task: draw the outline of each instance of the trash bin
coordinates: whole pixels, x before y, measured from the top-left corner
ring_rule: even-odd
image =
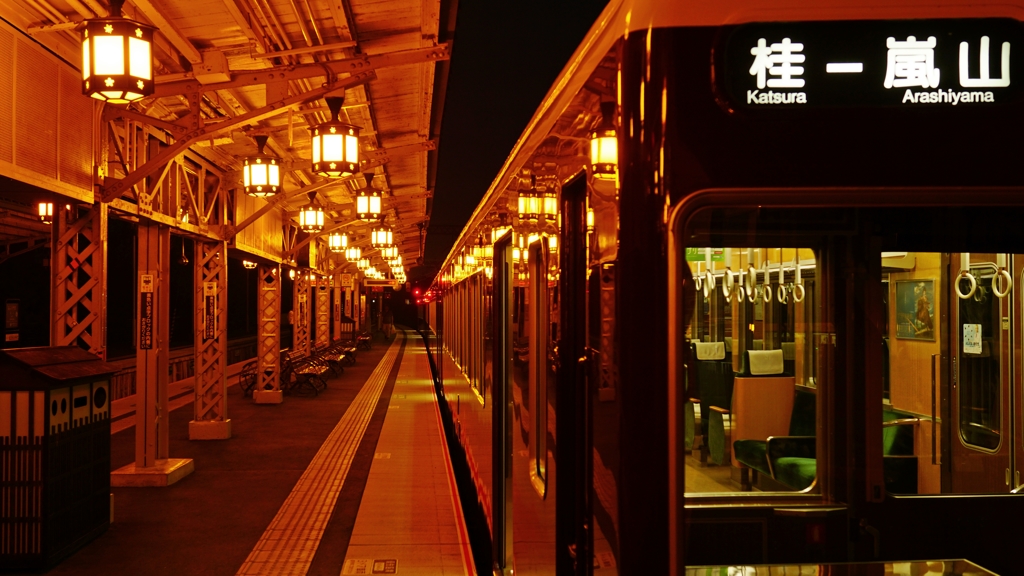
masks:
[[[116,369],[81,348],[68,346],[11,349],[0,351],[0,498],[0,565],[7,570],[42,570],[50,568],[104,532],[110,524],[110,376]]]

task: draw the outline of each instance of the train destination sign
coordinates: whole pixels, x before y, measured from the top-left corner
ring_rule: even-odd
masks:
[[[725,40],[724,59],[716,61],[716,78],[723,78],[728,102],[746,109],[797,108],[812,106],[861,106],[928,107],[992,106],[1019,100],[1024,78],[1024,30],[1019,22],[1007,19],[981,19],[977,20],[937,20],[782,23],[741,25],[734,28]]]

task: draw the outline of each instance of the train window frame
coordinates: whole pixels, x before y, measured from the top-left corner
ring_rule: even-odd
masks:
[[[1002,354],[1002,348],[1004,341],[1003,329],[994,326],[994,331],[998,333],[997,345],[999,349],[999,372],[997,385],[998,391],[997,402],[994,408],[994,412],[998,418],[998,428],[991,430],[997,433],[998,440],[995,446],[990,448],[977,444],[972,443],[965,437],[964,422],[962,415],[964,404],[964,396],[968,391],[968,387],[964,383],[962,376],[964,351],[956,350],[956,356],[961,359],[956,365],[955,380],[957,384],[957,408],[961,415],[956,417],[956,435],[963,447],[975,451],[987,454],[997,454],[1001,451],[1006,440],[1005,423],[1002,417],[1003,408],[1007,400],[1004,396],[1006,385],[1003,363],[1010,362],[1010,371],[1014,370],[1012,359],[1003,359]],[[961,261],[957,275],[958,279],[961,271],[965,270],[969,272],[980,269],[990,269],[993,273],[993,278],[998,275],[999,265],[995,262],[983,261],[979,263],[969,262],[966,269]],[[960,300],[956,305],[954,321],[957,332],[957,345],[959,349],[963,343]],[[993,319],[993,323],[999,322],[1000,314],[996,314],[997,318]],[[978,290],[982,284],[978,281]]]
[[[550,305],[552,294],[547,280],[548,262],[548,238],[543,236],[525,248],[528,252],[528,279],[529,300],[532,306],[529,312],[531,319],[529,330],[530,347],[528,381],[531,408],[533,412],[529,438],[530,481],[534,489],[541,498],[546,498],[548,485],[548,450],[547,446],[548,408],[547,390],[548,384],[548,350],[551,339]]]
[[[822,386],[814,385],[817,407],[816,427],[818,431],[816,446],[816,480],[803,491],[752,491],[696,493],[685,492],[685,455],[681,448],[685,432],[682,425],[684,405],[687,400],[684,383],[686,367],[682,361],[688,341],[686,334],[688,325],[683,312],[686,308],[683,274],[688,265],[685,259],[687,232],[695,217],[708,210],[775,208],[775,204],[766,204],[761,194],[768,190],[748,189],[704,189],[687,196],[671,209],[668,228],[668,300],[669,332],[668,336],[669,472],[670,522],[674,524],[684,517],[683,507],[686,500],[697,501],[692,506],[776,504],[781,505],[819,504],[829,501],[825,487],[831,481],[827,474],[829,447],[824,434]],[[729,234],[717,234],[713,244],[723,246],[745,245],[754,248],[778,248],[777,242],[725,239]],[[803,242],[798,245],[781,244],[783,248],[814,249],[816,260],[820,263],[819,246]],[[824,298],[817,304],[821,309],[814,314],[815,324],[832,298]],[[817,207],[812,203],[782,203],[779,208]],[[831,289],[824,276],[815,278],[820,290]],[[730,197],[734,194],[751,195],[750,202],[738,202]],[[832,332],[831,345],[836,346],[836,337]],[[815,326],[811,326],[811,335],[818,335]]]

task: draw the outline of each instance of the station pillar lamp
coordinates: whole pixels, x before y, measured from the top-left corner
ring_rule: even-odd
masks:
[[[373,172],[364,172],[365,183],[365,187],[358,191],[356,201],[356,209],[359,220],[371,220],[380,219],[382,200],[380,191],[372,187]]]
[[[122,0],[111,0],[111,17],[85,20],[82,43],[82,58],[83,94],[111,104],[126,104],[153,94],[154,90],[152,58],[152,44],[155,27],[121,17]]]
[[[331,119],[313,128],[312,143],[312,171],[324,177],[337,178],[355,174],[359,165],[359,128],[341,121],[340,114],[344,101],[344,97],[327,97],[326,101],[331,115]]]
[[[316,192],[309,192],[309,204],[300,211],[299,216],[299,226],[301,230],[312,234],[320,232],[323,228],[324,224],[324,213],[322,208],[315,203]]]
[[[328,246],[331,251],[337,253],[345,252],[348,247],[348,235],[342,233],[334,232],[328,236]]]
[[[51,224],[53,221],[53,202],[38,202],[38,216],[40,221],[45,224]]]
[[[264,148],[269,137],[265,135],[259,135],[255,137],[258,148],[257,156],[246,157],[243,166],[243,181],[245,193],[255,197],[271,197],[278,193],[281,182],[281,174],[279,162],[277,158],[264,153]]]
[[[612,101],[601,102],[602,121],[600,125],[591,135],[591,167],[594,177],[604,179],[615,179],[617,175],[617,140],[615,126],[616,102]]]

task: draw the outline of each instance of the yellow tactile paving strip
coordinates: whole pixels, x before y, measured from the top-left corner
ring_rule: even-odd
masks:
[[[354,457],[402,344],[402,340],[397,337],[374,371],[314,457],[271,523],[238,571],[236,575],[306,575],[333,510]]]
[[[406,348],[391,396],[389,409],[384,421],[341,573],[347,575],[390,573],[408,576],[475,576],[473,560],[443,431],[425,348],[418,342],[411,341]]]

